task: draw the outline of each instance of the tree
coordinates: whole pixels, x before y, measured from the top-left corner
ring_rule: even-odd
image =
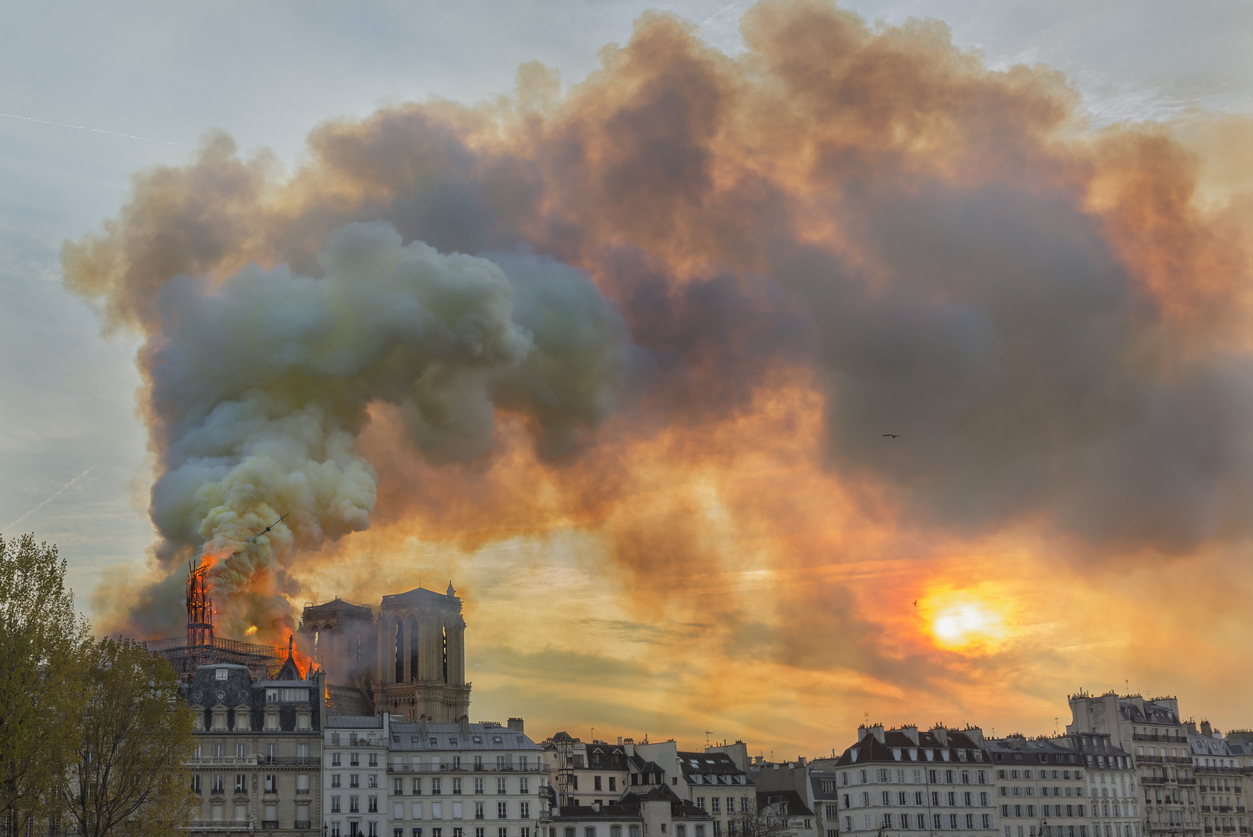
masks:
[[[86,837],[113,835],[169,835],[188,823],[195,800],[187,764],[196,746],[191,711],[179,698],[177,677],[168,663],[136,642],[106,638],[95,645],[83,709],[76,725],[80,745],[77,760],[64,775],[60,791],[66,821]]]
[[[66,563],[58,558],[57,547],[35,543],[33,535],[24,535],[20,539],[0,540],[0,784],[0,827],[7,826],[10,834],[45,826],[51,806],[50,792],[72,760],[76,747],[75,724],[64,722],[77,716],[83,695],[85,652],[91,641],[88,623],[74,610],[72,594],[64,585]]]

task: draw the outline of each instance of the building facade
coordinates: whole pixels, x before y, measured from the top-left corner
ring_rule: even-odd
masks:
[[[1225,835],[1248,834],[1247,812],[1242,793],[1242,778],[1245,774],[1240,761],[1247,748],[1240,743],[1228,742],[1206,722],[1202,722],[1200,729],[1189,726],[1189,746],[1193,762],[1193,772],[1196,777],[1199,806],[1203,833],[1207,835]]]
[[[468,715],[471,685],[465,681],[465,627],[461,601],[450,583],[444,594],[422,588],[383,597],[376,616],[371,608],[338,600],[305,606],[299,631],[303,646],[326,672],[331,715],[367,715],[385,711],[409,721],[457,722]]]
[[[843,834],[926,832],[942,832],[961,837],[994,837],[999,833],[991,763],[985,750],[981,729],[951,730],[938,726],[924,732],[912,725],[888,731],[877,725],[858,729],[859,740],[835,760],[832,771],[837,774]]]
[[[189,830],[207,837],[262,830],[287,837],[314,837],[322,831],[321,775],[322,680],[319,674],[304,678],[290,655],[273,680],[255,680],[245,665],[223,664],[201,666],[179,692],[191,708],[199,745],[190,764],[193,787],[201,803]]]
[[[669,789],[680,799],[691,803],[710,816],[711,837],[735,837],[735,822],[745,815],[752,816],[756,811],[757,789],[746,768],[741,766],[732,754],[711,748],[708,752],[679,751],[676,743],[672,740],[665,742],[638,744],[634,746],[634,754],[643,762],[659,766]]]
[[[327,826],[327,837],[384,837],[390,833],[387,762],[392,717],[386,714],[374,716],[328,716],[323,733],[323,816]]]
[[[1142,794],[1141,830],[1150,837],[1200,837],[1202,830],[1197,791],[1197,780],[1193,774],[1187,730],[1179,716],[1177,700],[1172,697],[1146,699],[1139,695],[1121,696],[1111,692],[1099,696],[1081,693],[1069,697],[1073,723],[1067,725],[1067,732],[1109,734],[1112,745],[1131,754]]]
[[[495,722],[459,723],[410,722],[392,718],[389,729],[387,776],[389,780],[390,830],[391,837],[539,837],[542,822],[549,817],[548,768],[542,761],[541,748],[524,734],[522,720],[512,719],[507,727]]]

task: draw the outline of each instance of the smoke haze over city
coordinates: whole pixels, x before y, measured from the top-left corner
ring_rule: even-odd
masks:
[[[102,568],[88,598],[98,628],[156,638],[180,632],[188,561],[210,560],[221,634],[285,643],[305,601],[373,601],[386,591],[454,584],[465,603],[473,715],[525,714],[530,725],[614,724],[603,734],[740,737],[785,756],[843,746],[868,709],[888,724],[950,722],[1044,734],[1079,687],[1173,693],[1235,718],[1249,662],[1253,473],[1252,120],[1240,107],[1203,106],[1140,118],[1102,119],[1071,74],[1047,64],[994,61],[965,45],[938,19],[878,21],[826,2],[765,2],[734,10],[742,44],[715,43],[705,18],[659,11],[640,13],[627,36],[598,50],[598,67],[571,79],[537,60],[520,64],[514,84],[485,99],[396,101],[355,117],[326,112],[292,165],[215,129],[178,160],[136,167],[128,196],[95,230],[70,236],[59,253],[65,289],[89,304],[112,341],[133,341],[152,479],[136,489],[156,531],[148,558]]]

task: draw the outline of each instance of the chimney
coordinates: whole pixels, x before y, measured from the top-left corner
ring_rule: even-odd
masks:
[[[469,727],[468,716],[464,715],[459,720],[461,732],[463,737],[468,737],[470,733]]]
[[[974,742],[977,747],[982,747],[984,741],[981,728],[977,727],[967,727],[964,731],[967,736]]]
[[[1203,720],[1200,726],[1201,734],[1207,737],[1212,737],[1212,728],[1210,722],[1207,720]]]
[[[524,720],[521,718],[508,718],[507,725],[508,729],[520,733],[524,733]]]
[[[858,733],[858,742],[861,742],[865,738],[868,733],[867,727],[863,726],[859,726],[857,731]]]
[[[941,747],[948,747],[947,730],[941,725],[936,724],[930,731],[931,735],[937,740]]]
[[[908,739],[916,746],[919,744],[919,738],[917,726],[910,724],[902,727],[900,731],[905,734]]]
[[[797,764],[801,767],[805,767],[807,763],[806,758],[807,757],[801,756],[797,758]]]
[[[870,728],[870,731],[873,735],[880,744],[885,744],[885,731],[882,724],[876,724]]]

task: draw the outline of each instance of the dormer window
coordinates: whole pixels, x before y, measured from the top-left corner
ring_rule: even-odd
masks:
[[[228,680],[229,673],[227,669],[220,668],[215,671],[215,676],[216,680],[220,681],[224,681]]]

